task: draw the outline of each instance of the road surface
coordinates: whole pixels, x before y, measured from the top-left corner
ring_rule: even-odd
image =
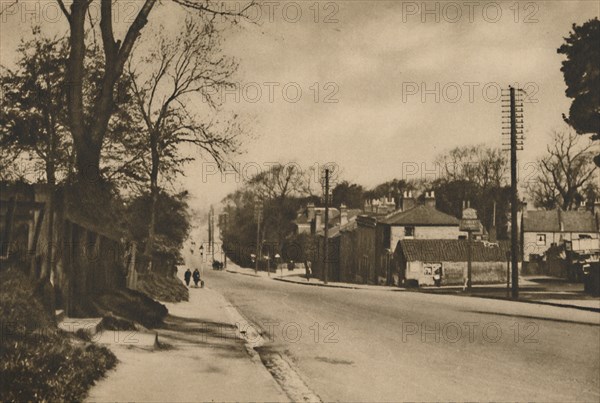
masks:
[[[600,314],[570,309],[506,301],[401,291],[397,292],[340,289],[300,285],[226,272],[208,270],[204,273],[207,285],[223,294],[245,318],[261,328],[268,342],[262,352],[274,351],[283,354],[291,361],[310,389],[324,401],[441,401],[509,400],[530,401],[600,401]]]

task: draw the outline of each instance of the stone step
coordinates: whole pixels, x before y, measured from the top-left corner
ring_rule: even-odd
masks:
[[[76,333],[77,331],[82,330],[86,333],[91,337],[92,337],[98,333],[100,324],[103,318],[73,318],[63,317],[61,321],[58,322],[58,326],[61,330],[72,333]]]
[[[103,330],[95,336],[92,340],[97,343],[112,346],[118,346],[142,348],[142,349],[153,350],[157,348],[159,344],[158,341],[158,334],[155,332],[132,330]]]
[[[56,323],[60,323],[65,317],[65,313],[64,310],[60,309],[56,309],[58,310],[55,310],[55,317]]]

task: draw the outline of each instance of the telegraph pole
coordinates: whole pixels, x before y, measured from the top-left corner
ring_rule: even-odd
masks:
[[[324,225],[324,284],[328,284],[328,229],[329,207],[329,170],[327,167],[325,170],[325,202]]]
[[[213,233],[212,232],[212,224],[211,220],[212,220],[211,214],[212,210],[212,206],[211,204],[208,214],[208,239],[207,258],[212,246]]]
[[[212,258],[212,262],[214,262],[214,235],[214,210],[212,205],[211,204],[210,211],[210,220],[209,220],[211,239],[211,248]]]
[[[504,143],[503,146],[510,146],[511,182],[511,267],[512,289],[512,298],[517,299],[519,295],[519,287],[518,283],[519,279],[518,265],[519,257],[519,245],[518,222],[517,217],[519,208],[518,185],[517,156],[517,151],[523,149],[523,106],[522,101],[518,96],[514,87],[509,86],[508,101],[508,106],[505,99],[503,101],[503,107],[509,109],[503,109],[503,118],[509,117],[508,121],[503,120],[503,129],[503,135],[509,135],[509,144]],[[504,126],[507,123],[511,124],[508,127]],[[509,130],[508,134],[504,130]]]
[[[223,253],[224,267],[226,270],[227,266],[227,262],[226,249],[224,245],[223,238],[222,240],[222,247]],[[223,214],[223,225],[224,233],[227,229],[228,221],[228,213],[226,212],[224,213]]]
[[[257,243],[256,247],[255,270],[255,275],[258,271],[258,269],[260,254],[260,226],[262,218],[262,208],[263,210],[262,202],[258,201],[255,207],[255,217],[257,221]]]

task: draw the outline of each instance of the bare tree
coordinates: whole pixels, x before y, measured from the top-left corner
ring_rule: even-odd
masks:
[[[580,139],[572,129],[565,129],[553,131],[553,141],[547,148],[547,154],[538,161],[539,172],[535,180],[528,185],[528,192],[537,207],[552,208],[559,206],[564,210],[572,209],[584,198],[582,191],[597,177],[598,169],[593,163],[594,152],[598,150],[591,141],[581,145]]]
[[[286,197],[304,195],[307,193],[307,183],[309,176],[303,173],[302,168],[296,164],[290,164],[284,165],[280,164],[276,164],[271,166],[268,170],[260,172],[248,181],[249,186],[258,197],[262,200],[286,199]]]
[[[76,166],[81,180],[100,175],[99,169],[102,146],[109,122],[114,110],[114,94],[115,86],[123,73],[125,65],[143,29],[147,23],[149,14],[156,6],[158,0],[144,0],[139,12],[127,29],[124,37],[119,40],[115,39],[112,22],[113,0],[100,0],[100,27],[104,57],[104,67],[100,86],[92,108],[94,112],[91,119],[85,119],[84,96],[83,91],[86,68],[84,64],[86,49],[85,27],[90,5],[93,0],[73,0],[69,11],[63,0],[56,0],[68,20],[70,28],[69,35],[70,54],[67,64],[67,104],[69,125],[76,153]],[[206,15],[241,16],[253,3],[249,2],[247,6],[238,11],[231,12],[210,0],[171,0],[177,3]]]
[[[498,148],[490,148],[483,145],[477,145],[468,147],[457,147],[444,154],[437,157],[436,162],[444,179],[451,181],[457,181],[464,180],[478,184],[482,189],[486,189],[490,187],[497,187],[503,184],[508,168],[507,159]]]
[[[223,88],[234,85],[229,81],[237,66],[233,60],[222,55],[218,33],[210,20],[188,15],[181,31],[172,39],[160,33],[156,46],[154,41],[150,44],[153,50],[148,53],[144,49],[139,52],[145,56],[137,57],[135,50],[126,67],[130,79],[139,120],[143,130],[139,146],[142,151],[142,161],[146,171],[152,201],[145,252],[151,257],[154,244],[157,200],[161,190],[160,179],[168,180],[179,174],[183,164],[194,158],[189,156],[182,156],[178,149],[181,144],[196,146],[220,167],[224,165],[228,156],[238,151],[240,144],[240,130],[234,118],[224,127],[216,122],[216,109],[220,102],[215,96]],[[190,105],[194,105],[193,101],[206,103],[214,113],[205,119],[194,114]]]

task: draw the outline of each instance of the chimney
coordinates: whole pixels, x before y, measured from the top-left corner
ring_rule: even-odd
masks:
[[[429,192],[425,192],[425,205],[427,206],[435,209],[436,207],[436,205],[435,194],[433,190]]]
[[[316,210],[315,213],[315,233],[321,230],[322,228],[322,211],[320,210]]]
[[[342,203],[340,207],[340,225],[344,225],[348,223],[348,213],[346,205]]]
[[[600,197],[597,197],[591,201],[591,208],[593,213],[596,214],[596,213],[600,214]]]
[[[405,211],[414,207],[416,203],[414,197],[413,199],[412,191],[405,191],[402,198],[401,203],[401,211]]]
[[[315,204],[311,202],[307,204],[307,218],[309,222],[313,220],[315,217]]]

